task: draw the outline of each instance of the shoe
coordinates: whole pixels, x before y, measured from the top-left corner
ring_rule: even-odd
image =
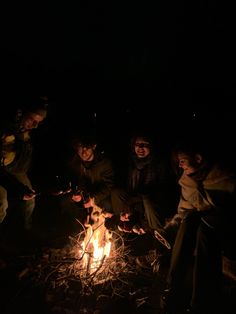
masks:
[[[136,264],[140,267],[143,268],[148,269],[152,269],[154,273],[159,271],[160,262],[159,264],[159,257],[156,251],[157,250],[151,250],[147,255],[139,256],[135,259]]]
[[[178,297],[174,294],[172,289],[168,288],[163,291],[163,293],[160,299],[160,306],[163,312],[161,313],[164,314],[195,314],[195,312],[186,312],[186,305],[184,302],[180,301]]]
[[[146,257],[147,256],[138,256],[135,260],[136,264],[140,267],[142,268],[149,269],[151,268],[151,266]]]
[[[168,308],[168,304],[169,298],[170,289],[165,289],[163,292],[162,296],[161,294],[160,303],[160,305],[161,309],[165,312],[163,313],[167,312]]]

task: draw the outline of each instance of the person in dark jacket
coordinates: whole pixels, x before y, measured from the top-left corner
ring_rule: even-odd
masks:
[[[62,197],[61,205],[63,214],[69,213],[72,218],[78,218],[83,224],[86,220],[86,218],[94,204],[101,208],[105,212],[113,212],[113,206],[111,198],[111,194],[114,187],[114,172],[111,160],[105,156],[104,152],[100,150],[98,141],[94,135],[80,135],[73,140],[72,144],[74,151],[73,155],[67,162],[63,176],[70,186],[71,188],[71,193]]]
[[[150,135],[148,135],[141,133],[133,136],[131,140],[131,153],[128,167],[127,188],[126,186],[127,200],[130,210],[130,216],[135,215],[142,228],[152,232],[161,228],[165,223],[166,219],[172,215],[172,212],[176,205],[177,193],[177,185],[170,164],[162,156],[161,152],[157,153],[155,144]],[[169,197],[170,193],[173,197]]]
[[[177,234],[174,242],[167,281],[167,288],[162,298],[163,304],[166,314],[177,313],[194,313],[199,314],[212,313],[222,313],[222,308],[220,308],[220,302],[222,299],[222,254],[231,254],[231,258],[235,252],[235,246],[233,226],[235,219],[236,197],[236,181],[235,173],[220,164],[211,158],[204,146],[196,142],[191,145],[188,143],[183,143],[174,149],[174,159],[181,170],[182,170],[179,182],[181,189],[181,194],[177,212],[165,227],[165,236],[172,230],[176,230]]]
[[[29,176],[29,172],[31,167],[33,147],[32,138],[32,131],[38,127],[41,122],[43,122],[47,114],[47,103],[41,98],[36,100],[30,107],[23,110],[18,110],[16,115],[12,121],[6,122],[1,131],[1,145],[0,149],[1,165],[0,171],[1,175],[0,196],[0,223],[2,223],[6,215],[10,200],[17,200],[17,204],[14,205],[14,210],[17,210],[22,218],[23,222],[23,227],[28,230],[32,227],[32,216],[35,205],[35,195]]]

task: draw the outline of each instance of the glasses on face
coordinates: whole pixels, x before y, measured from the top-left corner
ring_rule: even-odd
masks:
[[[148,143],[135,143],[135,147],[142,148],[150,148],[150,144]]]
[[[90,145],[82,145],[80,144],[76,147],[81,150],[87,150],[92,149],[94,148]]]

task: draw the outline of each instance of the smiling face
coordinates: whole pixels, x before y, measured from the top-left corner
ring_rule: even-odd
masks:
[[[150,153],[150,143],[148,141],[141,137],[137,137],[134,144],[134,150],[138,158],[143,158],[147,157]]]
[[[21,124],[23,129],[27,131],[37,128],[42,121],[43,123],[43,121],[45,117],[42,115],[38,113],[28,113],[23,117],[22,122]]]
[[[79,156],[82,159],[80,160],[87,161],[92,161],[94,158],[94,152],[96,148],[96,144],[95,144],[91,146],[85,146],[81,144],[76,147],[76,151]]]

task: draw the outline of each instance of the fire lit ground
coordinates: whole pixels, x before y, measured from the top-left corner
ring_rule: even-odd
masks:
[[[66,221],[64,217],[56,219],[57,202],[53,198],[41,199],[36,210],[36,223],[34,227],[34,232],[30,235],[23,234],[14,226],[10,226],[9,230],[1,240],[1,253],[3,257],[0,267],[1,285],[1,295],[0,308],[2,314],[33,314],[65,314],[91,313],[95,314],[122,313],[150,313],[161,314],[160,301],[160,296],[165,286],[165,277],[168,266],[168,253],[164,255],[160,265],[158,255],[159,245],[151,235],[124,234],[118,231],[109,232],[104,225],[104,218],[99,207],[95,206],[92,213],[94,224],[81,225],[79,221]],[[235,313],[235,280],[226,271],[225,278],[225,314]],[[141,267],[137,262],[137,256],[146,256],[148,261],[146,267]],[[47,203],[50,209],[44,207]],[[185,283],[190,284],[190,278]]]

